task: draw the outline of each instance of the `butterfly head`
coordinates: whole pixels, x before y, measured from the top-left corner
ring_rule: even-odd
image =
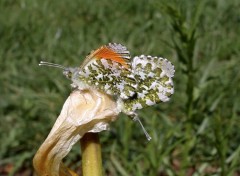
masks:
[[[63,71],[63,75],[64,75],[69,79],[71,80],[72,79],[74,74],[77,72],[78,68],[76,67],[66,67]]]

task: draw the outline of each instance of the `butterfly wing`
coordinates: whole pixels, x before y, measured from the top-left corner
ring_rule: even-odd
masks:
[[[137,56],[133,58],[132,63],[132,70],[134,77],[138,83],[138,87],[136,91],[137,92],[137,96],[124,101],[124,109],[129,112],[134,111],[137,109],[141,109],[144,107],[150,106],[156,104],[160,102],[164,102],[168,101],[170,96],[174,93],[173,83],[172,79],[175,71],[173,66],[169,60],[160,57],[156,57],[148,56],[140,55],[142,56]]]
[[[129,68],[130,66],[130,53],[125,46],[115,43],[110,43],[107,45],[105,45],[93,51],[87,56],[82,65],[83,68],[93,60],[102,59],[110,60],[118,63],[126,68]]]
[[[127,99],[137,93],[135,91],[137,84],[135,79],[132,75],[131,68],[130,56],[130,52],[122,44],[111,43],[103,46],[96,50],[91,52],[86,58],[82,65],[81,64],[81,69],[78,74],[78,78],[88,87],[93,87],[102,91],[110,95],[115,95],[123,99]]]
[[[80,89],[94,88],[104,92],[110,95],[115,95],[120,100],[122,111],[128,114],[130,114],[136,110],[162,102],[168,101],[170,96],[172,95],[174,91],[172,78],[173,78],[175,70],[173,65],[166,59],[160,57],[144,56],[145,55],[137,56],[130,60],[130,53],[124,45],[113,43],[101,47],[98,49],[91,52],[86,58],[80,68],[74,76],[73,80],[74,84]]]

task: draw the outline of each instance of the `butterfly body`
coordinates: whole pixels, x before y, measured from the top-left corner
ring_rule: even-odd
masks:
[[[114,44],[109,44],[91,52],[86,58],[81,66],[70,70],[71,79],[73,83],[72,86],[82,90],[91,88],[99,90],[108,94],[109,95],[117,97],[119,105],[121,111],[127,114],[133,114],[137,109],[141,109],[148,106],[151,106],[160,102],[167,102],[174,91],[172,78],[174,75],[174,66],[166,59],[160,57],[144,56],[146,55],[136,56],[130,60],[130,54],[125,47],[120,44]]]
[[[154,105],[160,102],[166,102],[174,92],[173,83],[174,71],[175,73],[174,67],[169,60],[159,57],[155,57],[142,55],[131,58],[130,53],[124,45],[114,43],[110,43],[105,45],[96,50],[92,51],[84,60],[80,67],[65,67],[57,64],[41,61],[39,65],[42,65],[60,68],[64,70],[63,73],[67,78],[72,80],[72,87],[82,90],[91,89],[96,89],[116,98],[119,111],[123,112],[139,122],[148,140],[152,139],[151,138],[144,128],[136,113],[136,110],[146,107]]]

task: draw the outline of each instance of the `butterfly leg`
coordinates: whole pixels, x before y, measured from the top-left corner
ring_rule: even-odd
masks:
[[[143,125],[139,117],[138,118],[138,114],[135,112],[129,112],[129,114],[128,114],[131,119],[132,117],[133,121],[137,121],[140,125],[148,141],[152,140],[151,139],[151,137],[146,130]]]

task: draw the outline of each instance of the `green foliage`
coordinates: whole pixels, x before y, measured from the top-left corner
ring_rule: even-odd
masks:
[[[71,90],[69,81],[56,69],[38,67],[38,63],[42,59],[67,66],[75,66],[80,64],[84,58],[91,50],[109,42],[117,42],[126,45],[133,55],[145,54],[167,57],[175,66],[176,71],[174,80],[175,92],[169,103],[161,104],[143,110],[139,112],[141,118],[152,138],[151,142],[147,141],[140,127],[125,116],[121,116],[113,124],[110,132],[101,133],[102,141],[104,168],[107,175],[193,175],[197,176],[206,175],[217,175],[228,176],[240,173],[240,149],[239,145],[240,135],[238,129],[240,125],[240,70],[240,36],[240,15],[239,11],[240,5],[239,0],[225,1],[209,1],[203,0],[191,1],[183,0],[159,1],[155,0],[121,1],[67,1],[62,0],[56,1],[21,0],[22,1],[2,0],[0,4],[0,73],[0,174],[8,166],[14,166],[10,174],[21,173],[25,170],[32,170],[31,162],[34,154],[49,132],[64,102]],[[72,152],[66,159],[66,163],[75,168],[79,166],[79,146],[75,146]]]

